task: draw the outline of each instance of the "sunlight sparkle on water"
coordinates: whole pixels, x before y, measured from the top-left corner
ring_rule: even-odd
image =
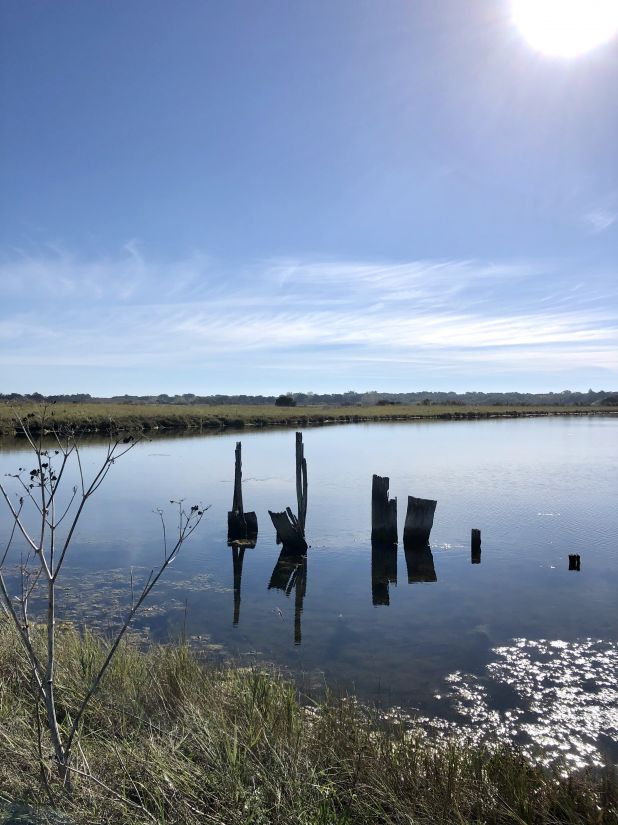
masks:
[[[530,757],[547,765],[559,759],[572,768],[603,764],[603,747],[618,745],[618,645],[591,639],[575,642],[516,639],[512,645],[494,649],[496,659],[487,666],[485,677],[456,672],[447,677],[447,689],[440,697],[463,718],[465,735],[477,741],[499,740],[519,743]],[[495,709],[496,697],[506,687],[511,691],[511,706]],[[450,726],[446,723],[441,726],[448,732]]]

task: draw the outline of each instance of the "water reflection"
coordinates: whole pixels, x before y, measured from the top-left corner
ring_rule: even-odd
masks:
[[[429,544],[419,546],[414,543],[405,543],[404,548],[408,578],[408,583],[431,582],[437,582],[437,576],[434,563],[433,555]]]
[[[389,584],[397,584],[397,546],[388,543],[372,542],[371,569],[372,593],[372,602],[374,606],[390,604]]]
[[[303,608],[303,603],[306,592],[307,572],[307,559],[306,555],[291,554],[284,549],[280,554],[272,573],[268,588],[282,590],[288,598],[293,590],[295,594],[294,605],[295,614],[294,627],[294,645],[300,645],[302,640],[301,615]]]
[[[238,625],[240,616],[241,592],[242,571],[245,551],[245,547],[234,543],[232,546],[233,572],[233,588],[234,602],[233,625]]]

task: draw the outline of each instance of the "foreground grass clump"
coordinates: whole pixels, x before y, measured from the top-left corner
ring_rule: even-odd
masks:
[[[307,708],[300,703],[293,684],[262,670],[209,668],[183,645],[141,651],[125,644],[83,721],[72,796],[66,797],[55,778],[46,743],[39,759],[27,664],[4,619],[0,625],[0,795],[6,799],[50,804],[41,773],[47,775],[55,806],[78,823],[220,823],[224,825],[341,825],[391,823],[411,825],[521,823],[618,823],[618,799],[615,777],[587,775],[566,779],[533,766],[512,750],[489,751],[456,743],[431,743],[420,733],[407,732],[400,726],[381,726],[354,700],[332,698]],[[66,725],[105,651],[105,642],[67,626],[60,632],[57,680]]]

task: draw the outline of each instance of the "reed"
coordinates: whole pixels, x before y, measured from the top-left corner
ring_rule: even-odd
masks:
[[[0,790],[3,798],[50,805],[41,773],[45,773],[55,808],[78,823],[157,823],[175,825],[194,823],[317,825],[367,825],[381,824],[534,825],[558,823],[612,825],[618,822],[618,791],[615,774],[582,773],[568,778],[529,763],[517,751],[502,747],[487,749],[457,741],[434,741],[408,724],[385,721],[351,697],[328,696],[319,702],[302,700],[292,682],[263,668],[212,667],[184,644],[141,650],[129,641],[122,646],[81,723],[72,796],[64,794],[51,764],[52,754],[44,737],[40,754],[26,661],[8,623],[0,618]],[[57,678],[63,699],[59,724],[67,726],[108,647],[105,640],[65,624],[59,629]]]

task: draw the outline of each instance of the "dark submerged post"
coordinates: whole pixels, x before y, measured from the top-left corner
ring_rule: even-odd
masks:
[[[247,546],[255,546],[258,530],[257,516],[255,512],[244,513],[242,490],[242,469],[241,442],[237,442],[235,450],[235,474],[232,510],[228,512],[228,544],[243,542]]]
[[[423,547],[428,545],[430,534],[433,524],[434,515],[437,501],[408,496],[408,505],[404,529],[404,545],[415,545]]]
[[[481,564],[481,533],[480,529],[473,528],[471,531],[471,564]]]
[[[580,571],[580,554],[569,554],[569,570]]]
[[[388,499],[389,478],[379,476],[374,474],[372,481],[372,531],[371,536],[372,544],[387,545],[396,544],[398,539],[397,528],[397,499]]]

